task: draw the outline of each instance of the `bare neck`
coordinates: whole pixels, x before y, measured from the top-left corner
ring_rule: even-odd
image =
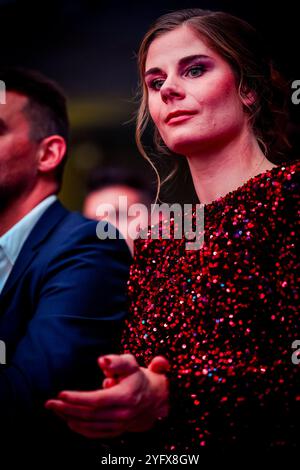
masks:
[[[28,194],[24,194],[12,201],[10,203],[7,207],[3,208],[0,212],[0,237],[4,234],[18,222],[24,217],[35,207],[46,198],[51,195],[55,193],[55,190],[48,188],[47,191],[44,187],[42,191],[39,185]]]
[[[219,149],[211,149],[202,153],[187,157],[195,188],[197,194],[200,202],[204,204],[208,204],[234,190],[256,175],[273,168],[275,165],[266,158],[260,148],[254,136],[244,131],[235,139],[226,145]]]

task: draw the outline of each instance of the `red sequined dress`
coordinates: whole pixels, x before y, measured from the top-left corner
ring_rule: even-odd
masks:
[[[191,452],[201,447],[227,449],[233,446],[262,448],[298,446],[300,439],[300,364],[293,346],[293,342],[300,339],[299,294],[299,161],[276,167],[249,180],[242,186],[223,197],[205,206],[204,246],[199,250],[185,250],[185,240],[137,240],[129,287],[131,314],[123,340],[124,351],[134,354],[141,365],[147,365],[155,355],[165,355],[172,365],[170,380],[172,410],[163,432],[155,431],[157,449]]]

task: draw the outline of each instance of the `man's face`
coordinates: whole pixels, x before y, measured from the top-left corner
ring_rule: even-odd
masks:
[[[38,143],[34,142],[30,137],[30,123],[27,118],[24,109],[28,101],[27,97],[16,92],[8,91],[6,94],[6,104],[0,104],[0,211],[4,208],[13,200],[30,191],[34,185],[37,179],[37,153]]]

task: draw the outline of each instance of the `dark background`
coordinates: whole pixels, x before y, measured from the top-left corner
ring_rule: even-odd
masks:
[[[152,176],[150,169],[136,150],[134,140],[134,122],[128,123],[137,107],[134,98],[137,87],[137,73],[135,56],[141,39],[151,23],[160,15],[170,11],[182,8],[196,7],[227,11],[247,20],[259,30],[270,44],[275,61],[289,82],[300,78],[299,12],[296,8],[296,2],[288,1],[275,3],[266,1],[183,1],[153,0],[148,2],[128,1],[123,2],[94,0],[44,0],[38,3],[33,1],[0,0],[0,23],[1,63],[5,65],[21,65],[39,70],[60,83],[68,96],[72,129],[71,156],[67,166],[64,187],[61,197],[69,208],[80,208],[84,190],[84,183],[88,171],[96,165],[115,165],[128,166],[146,171]],[[290,127],[294,155],[298,154],[299,148],[300,106],[291,105]],[[191,191],[189,179],[180,186],[180,197],[188,198]],[[170,187],[166,194],[172,199],[175,194]]]

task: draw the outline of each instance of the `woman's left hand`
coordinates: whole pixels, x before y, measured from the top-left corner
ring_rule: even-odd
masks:
[[[88,392],[76,391],[65,391],[60,393],[57,399],[48,400],[45,406],[66,421],[68,425],[72,430],[89,438],[111,438],[119,436],[126,432],[137,432],[149,430],[158,419],[168,415],[168,380],[165,374],[169,367],[168,361],[160,356],[154,358],[148,368],[139,367],[133,355],[109,355],[99,358],[98,362],[106,377],[103,389]]]

